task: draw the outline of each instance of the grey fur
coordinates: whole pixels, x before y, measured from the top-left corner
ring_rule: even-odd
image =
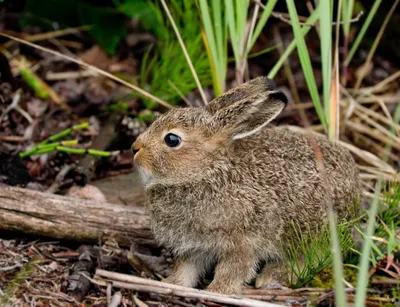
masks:
[[[158,118],[148,130],[138,138],[134,145],[139,151],[135,156],[135,163],[144,175],[149,202],[148,206],[154,234],[159,243],[172,250],[177,258],[177,263],[167,281],[195,288],[199,280],[212,265],[216,264],[215,277],[207,290],[225,293],[240,293],[243,283],[254,277],[256,267],[261,261],[280,260],[283,254],[282,246],[293,220],[304,228],[314,228],[327,221],[327,199],[332,199],[334,208],[340,218],[349,218],[356,212],[349,207],[360,196],[360,182],[355,162],[347,150],[321,136],[315,138],[322,153],[327,179],[327,186],[323,185],[316,163],[315,154],[308,136],[292,132],[282,127],[261,129],[241,139],[234,139],[235,134],[248,132],[267,122],[284,108],[286,101],[280,92],[273,91],[267,78],[257,78],[230,91],[214,100],[205,108],[176,108]],[[184,139],[180,148],[168,148],[162,140],[165,133],[172,130]]]

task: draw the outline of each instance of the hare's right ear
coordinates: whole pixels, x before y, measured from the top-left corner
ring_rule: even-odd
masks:
[[[278,116],[284,109],[287,103],[287,98],[283,92],[279,91],[265,91],[265,92],[252,95],[231,104],[216,111],[213,115],[214,120],[218,123],[222,130],[226,131],[232,138],[234,140],[249,136],[257,132]]]

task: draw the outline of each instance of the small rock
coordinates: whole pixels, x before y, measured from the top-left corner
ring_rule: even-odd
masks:
[[[104,194],[97,187],[88,184],[82,187],[80,186],[72,186],[66,194],[66,196],[83,199],[91,200],[95,200],[101,202],[107,202],[107,200]]]

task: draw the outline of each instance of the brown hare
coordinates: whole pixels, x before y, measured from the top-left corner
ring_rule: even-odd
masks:
[[[326,222],[327,214],[327,198],[331,199],[339,218],[350,218],[352,213],[348,206],[359,196],[359,178],[355,162],[347,150],[321,136],[316,136],[315,140],[323,156],[326,178],[323,182],[317,167],[315,153],[310,140],[305,134],[295,133],[283,127],[266,127],[285,107],[287,100],[283,93],[273,89],[272,82],[263,76],[231,90],[212,101],[204,108],[176,108],[157,118],[146,132],[140,135],[133,145],[135,165],[140,173],[148,196],[148,206],[155,238],[161,244],[172,251],[177,260],[171,274],[165,281],[194,288],[209,269],[215,265],[214,279],[206,290],[230,294],[240,294],[242,286],[254,276],[258,265],[262,262],[271,263],[272,268],[283,259],[285,238],[293,221],[308,229]],[[267,265],[264,272],[270,272]]]

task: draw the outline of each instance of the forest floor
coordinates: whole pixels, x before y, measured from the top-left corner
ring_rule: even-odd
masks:
[[[75,197],[88,198],[105,197],[108,203],[143,206],[143,198],[137,194],[133,198],[129,190],[137,181],[130,147],[136,137],[150,125],[153,116],[166,111],[162,106],[148,111],[138,97],[132,95],[130,89],[106,77],[88,71],[76,64],[43,51],[13,41],[2,37],[0,43],[0,186],[12,185],[44,192],[71,195],[71,186],[82,192]],[[115,289],[80,279],[79,272],[86,272],[93,277],[95,270],[100,269],[158,280],[167,273],[172,261],[170,255],[162,248],[141,246],[121,247],[114,241],[100,241],[92,244],[58,240],[18,233],[2,231],[0,235],[0,302],[10,306],[110,306],[110,299],[126,306],[222,306],[227,304],[176,295],[172,292],[163,294],[140,290]],[[39,28],[26,26],[21,33],[12,18],[4,18],[0,23],[1,31],[78,58],[89,64],[117,75],[134,77],[140,74],[139,67],[144,52],[137,52],[153,42],[150,34],[138,28],[128,32],[116,54],[112,57],[90,40],[84,31],[60,35],[56,32],[42,32]],[[400,62],[390,35],[383,38],[386,51],[381,49],[374,55],[371,66],[362,86],[356,93],[359,105],[379,114],[392,113],[399,100],[399,82],[397,77],[386,84],[381,84],[399,71]],[[250,284],[244,292],[245,297],[294,306],[305,306],[308,302],[320,306],[330,306],[334,295],[331,287],[317,287],[315,283],[309,283],[306,288],[256,289]],[[319,122],[310,102],[307,88],[297,56],[294,52],[288,61],[301,103],[296,105],[292,98],[287,109],[278,117],[278,123],[304,127],[308,124],[318,130]],[[106,157],[102,157],[59,151],[31,155],[21,160],[18,154],[29,150],[42,141],[69,128],[87,122],[91,125],[87,128],[73,131],[65,138],[76,141],[85,149],[92,148],[98,150],[119,153]],[[383,145],[376,140],[383,137],[375,129],[367,128],[360,120],[363,109],[356,109],[361,115],[353,117],[346,131],[342,131],[340,138],[356,147],[381,157]],[[400,271],[388,270],[378,272],[383,276],[382,283],[377,278],[371,287],[368,306],[381,306],[394,303],[400,278]],[[265,75],[279,56],[266,54],[250,60],[251,77]],[[351,89],[368,51],[360,51],[347,73],[347,85]],[[320,66],[319,47],[313,34],[309,34],[307,42],[315,67]],[[274,23],[281,28],[281,39],[285,44],[293,38],[288,25],[277,19]],[[287,93],[293,93],[284,72],[275,77],[276,85]],[[395,148],[388,160],[392,169],[398,172],[400,167],[399,148]],[[380,99],[384,105],[383,111],[378,111],[378,104],[368,103],[368,93]],[[101,195],[91,196],[82,188],[85,184],[99,188],[93,192]],[[271,43],[267,32],[261,36],[259,45]],[[388,263],[383,260],[377,268],[371,268],[371,277]],[[315,68],[317,86],[321,86],[320,70]],[[366,194],[372,193],[372,184],[366,181]],[[151,114],[150,119],[138,120],[138,115]],[[188,99],[199,100],[197,93],[189,93]],[[209,98],[214,95],[210,87],[206,91]],[[227,81],[227,88],[233,87],[232,78]],[[395,267],[400,268],[399,259],[394,258]],[[370,92],[378,83],[383,87]],[[352,299],[354,293],[349,290],[348,299]],[[235,76],[231,68],[227,76]],[[139,265],[132,258],[141,260]],[[355,159],[364,160],[355,154]]]

